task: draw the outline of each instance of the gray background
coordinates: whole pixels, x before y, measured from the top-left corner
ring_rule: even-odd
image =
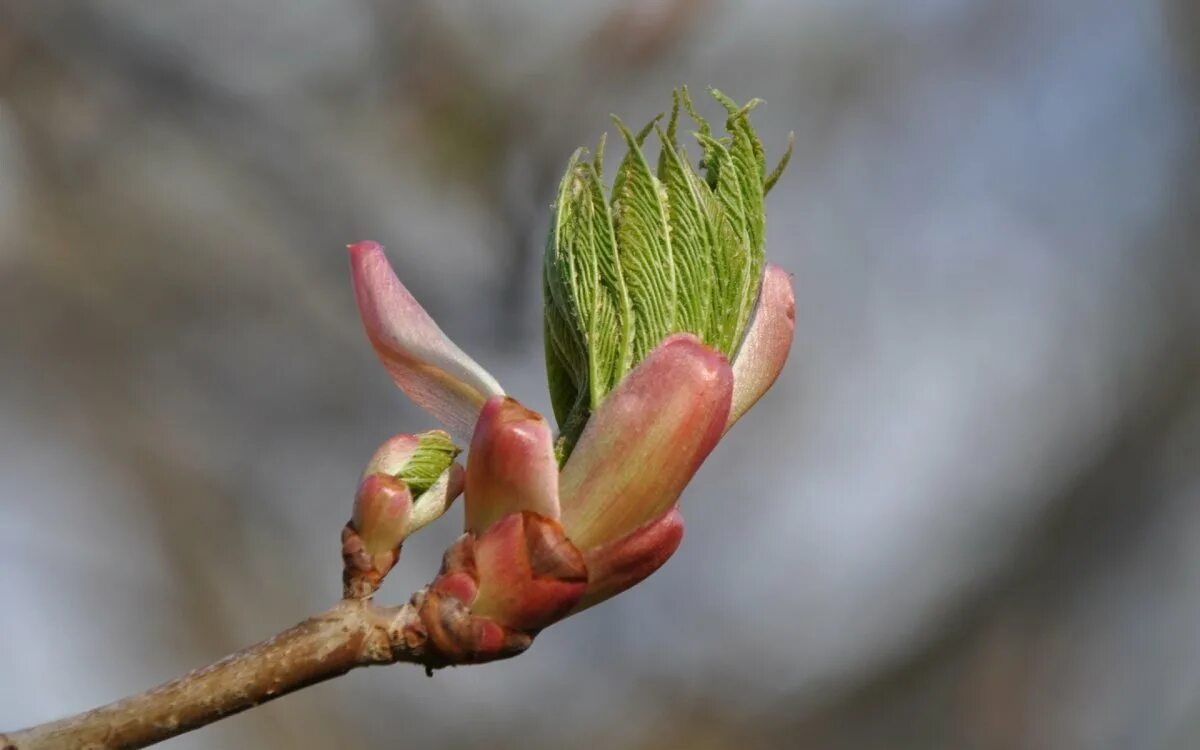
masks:
[[[329,604],[338,592],[338,535],[365,458],[389,434],[433,426],[389,382],[358,326],[342,246],[367,237],[385,243],[400,274],[447,331],[529,406],[548,408],[541,358],[539,260],[554,187],[573,147],[594,143],[612,111],[637,125],[663,109],[675,84],[716,85],[738,99],[766,98],[754,118],[773,161],[793,128],[798,141],[792,168],[768,200],[768,256],[795,273],[798,327],[790,364],[773,391],[716,450],[683,499],[689,534],[675,559],[643,586],[546,632],[523,658],[426,677],[405,666],[356,673],[168,743],[173,748],[479,747],[746,748],[1193,748],[1200,744],[1200,158],[1200,16],[1194,3],[1078,0],[687,0],[579,2],[220,0],[187,3],[0,1],[0,729],[42,721],[138,691],[263,637]],[[457,513],[412,541],[383,599],[398,601],[430,577],[459,523]]]

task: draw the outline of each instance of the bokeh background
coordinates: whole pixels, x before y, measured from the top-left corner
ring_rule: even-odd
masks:
[[[510,662],[425,675],[408,666],[361,671],[168,743],[171,748],[1054,748],[1197,748],[1200,744],[1200,7],[1190,0],[689,0],[565,2],[462,0],[209,0],[188,3],[0,0],[0,729],[33,724],[135,692],[262,638],[328,605],[339,593],[339,534],[362,463],[389,434],[433,426],[390,383],[359,330],[342,247],[365,237],[386,243],[397,269],[446,330],[526,403],[545,409],[538,266],[555,185],[573,147],[594,143],[613,112],[638,125],[667,106],[673,85],[718,86],[738,99],[766,98],[754,117],[772,162],[795,129],[796,158],[768,202],[768,256],[795,272],[798,327],[790,364],[773,391],[715,452],[684,497],[689,533],[677,557],[643,586],[543,633],[530,653]],[[459,520],[449,517],[411,542],[382,599],[398,601],[430,577]]]

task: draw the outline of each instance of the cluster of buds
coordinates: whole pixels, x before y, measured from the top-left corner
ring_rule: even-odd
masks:
[[[654,121],[635,136],[617,121],[629,150],[606,197],[601,172],[603,141],[594,161],[577,151],[560,187],[545,257],[546,358],[558,435],[544,417],[505,394],[494,378],[450,341],[394,274],[379,244],[367,241],[349,247],[355,295],[368,337],[396,384],[449,430],[394,437],[380,448],[364,474],[344,539],[348,595],[369,596],[395,562],[403,539],[444,512],[460,492],[465,490],[465,533],[447,550],[438,577],[413,599],[437,664],[474,663],[508,656],[525,648],[540,629],[630,588],[663,565],[682,541],[683,521],[676,504],[687,483],[724,434],[771,386],[786,361],[795,323],[790,276],[764,261],[763,197],[778,177],[788,157],[768,176],[748,114],[758,100],[741,107],[714,91],[728,112],[726,137],[716,138],[681,89],[665,130]],[[681,105],[694,118],[702,156],[697,172],[676,140]],[[651,170],[640,148],[653,128],[663,144],[656,172]],[[454,438],[470,446],[465,471],[455,462]]]

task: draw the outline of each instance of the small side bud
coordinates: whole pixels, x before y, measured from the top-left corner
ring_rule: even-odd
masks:
[[[362,477],[375,473],[387,474],[405,482],[416,499],[431,487],[450,466],[461,451],[454,443],[450,435],[441,429],[417,434],[401,434],[394,436],[383,443],[371,458]]]
[[[372,595],[398,559],[401,545],[408,536],[441,516],[463,490],[465,472],[454,460],[459,451],[448,434],[440,429],[416,435],[403,434],[394,436],[381,445],[369,462],[356,494],[352,516],[343,533],[344,589],[346,597],[363,598]]]
[[[407,536],[413,507],[411,492],[403,481],[378,473],[369,476],[361,483],[357,493],[351,522],[363,540],[365,550],[372,555],[385,554],[397,548]]]
[[[372,473],[361,482],[356,494],[352,517],[343,534],[344,583],[346,596],[361,598],[374,592],[398,559],[401,544],[407,536],[413,508],[412,496],[404,482],[382,473]]]

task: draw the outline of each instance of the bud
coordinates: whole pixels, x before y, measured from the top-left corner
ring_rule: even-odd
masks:
[[[462,491],[463,479],[461,467],[453,463],[461,451],[454,443],[449,434],[441,430],[432,430],[418,435],[404,434],[397,435],[384,442],[370,460],[363,474],[364,480],[373,474],[382,474],[404,483],[412,494],[414,507],[410,525],[405,531],[406,536],[435,520]],[[435,509],[440,509],[435,515],[430,512]]]
[[[362,480],[356,493],[351,521],[345,525],[342,535],[343,581],[345,597],[366,598],[373,594],[398,559],[401,544],[408,534],[413,505],[411,494],[407,486],[401,481],[382,473],[371,473]]]
[[[371,594],[398,560],[400,547],[408,536],[442,515],[462,490],[464,483],[464,469],[453,462],[459,451],[446,432],[435,430],[417,435],[401,434],[389,439],[376,452],[368,463],[355,496],[352,517],[343,533],[344,581],[347,593],[360,598]]]
[[[553,436],[550,426],[542,416],[509,397],[495,396],[486,403],[476,427],[466,473],[465,530],[481,533],[498,520],[511,513],[528,510],[556,520],[559,515],[558,492],[558,469],[553,449]]]
[[[423,611],[430,632],[438,632],[443,653],[476,658],[488,652],[495,633],[534,632],[569,614],[615,595],[644,579],[668,560],[682,540],[683,520],[675,505],[686,484],[719,439],[727,423],[734,375],[726,358],[689,334],[676,334],[662,343],[616,387],[584,430],[576,451],[559,474],[552,454],[550,433],[544,419],[509,397],[492,397],[481,412],[467,466],[467,532],[447,554]]]
[[[511,655],[527,647],[534,633],[567,615],[580,601],[590,586],[587,567],[581,553],[566,538],[559,522],[528,510],[505,515],[480,534],[465,533],[447,550],[438,577],[413,602],[419,604],[419,616],[436,652],[445,664],[486,661]]]
[[[726,135],[717,138],[681,88],[664,129],[657,118],[635,135],[615,120],[627,149],[609,191],[602,185],[603,137],[594,159],[577,150],[560,185],[543,267],[547,369],[552,405],[561,430],[557,442],[544,418],[504,395],[496,380],[451,342],[397,279],[377,242],[350,246],[352,277],[366,333],[398,386],[472,447],[466,471],[453,462],[458,450],[445,432],[395,436],[369,462],[344,541],[349,595],[368,596],[395,561],[403,538],[440,515],[466,486],[465,534],[447,551],[439,577],[413,600],[432,650],[443,665],[502,658],[525,649],[538,629],[633,586],[664,564],[682,542],[683,520],[677,506],[680,495],[716,443],[774,382],[790,353],[795,313],[791,277],[764,261],[764,198],[786,166],[792,146],[769,176],[749,115],[759,99],[740,107],[719,92],[711,92],[726,111]],[[695,168],[677,138],[681,110],[695,121],[701,158]],[[652,170],[641,149],[652,130],[663,147]]]
[[[602,183],[603,139],[594,160],[589,161],[583,148],[574,153],[560,186],[544,261],[546,363],[553,407],[560,427],[559,458],[564,462],[590,417],[611,390],[669,334],[683,332],[693,334],[709,347],[731,357],[742,341],[758,298],[764,263],[764,199],[790,158],[791,144],[776,170],[767,175],[762,146],[749,122],[749,112],[762,101],[756,99],[741,107],[715,89],[710,93],[727,109],[726,137],[714,138],[709,123],[695,111],[686,88],[675,92],[672,110],[665,132],[655,119],[635,136],[614,117],[627,149],[607,197]],[[702,157],[697,171],[676,139],[681,106],[695,122]],[[640,149],[651,129],[656,132],[662,149],[654,171]]]
[[[381,473],[373,473],[363,479],[356,493],[351,525],[362,541],[362,547],[376,569],[390,568],[394,561],[386,559],[396,552],[408,534],[413,502],[409,488],[402,481]]]

